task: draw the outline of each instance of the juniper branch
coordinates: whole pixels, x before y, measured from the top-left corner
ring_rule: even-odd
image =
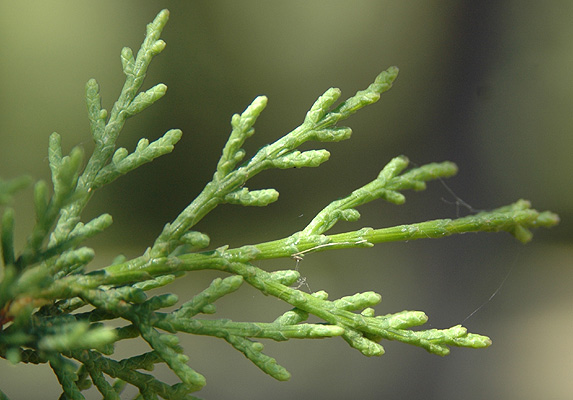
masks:
[[[188,365],[189,357],[183,354],[176,332],[223,338],[264,372],[279,380],[288,380],[291,374],[263,351],[263,344],[253,339],[287,340],[341,336],[349,345],[367,356],[383,355],[382,340],[402,341],[442,356],[448,354],[451,346],[481,348],[491,345],[489,337],[471,333],[459,325],[444,329],[412,329],[422,325],[429,319],[422,311],[407,311],[377,316],[374,309],[382,297],[373,290],[329,301],[325,290],[309,294],[294,287],[301,277],[297,270],[265,271],[251,262],[275,258],[299,259],[318,251],[371,246],[378,243],[440,237],[469,232],[508,232],[524,243],[531,240],[533,228],[554,226],[560,221],[556,213],[535,211],[525,199],[500,208],[457,219],[443,219],[376,229],[368,227],[338,234],[326,234],[338,221],[357,221],[360,217],[357,207],[378,199],[401,205],[405,200],[403,190],[424,190],[428,181],[450,177],[458,171],[452,162],[434,163],[407,170],[409,160],[403,156],[392,159],[374,180],[326,206],[300,231],[281,239],[233,248],[223,247],[206,251],[210,240],[206,234],[190,230],[217,205],[226,203],[262,207],[279,199],[276,189],[249,190],[248,180],[264,170],[320,166],[331,154],[323,149],[299,150],[305,142],[336,142],[350,138],[352,131],[338,124],[362,108],[377,101],[396,79],[398,71],[394,66],[379,74],[371,85],[335,106],[342,92],[332,87],[316,100],[300,126],[255,153],[249,160],[242,146],[254,133],[254,124],[267,105],[267,97],[257,97],[245,111],[232,117],[230,134],[212,179],[200,194],[172,222],[168,223],[147,252],[133,259],[117,258],[111,265],[88,273],[84,270],[96,252],[80,245],[112,224],[111,216],[104,214],[82,224],[81,213],[96,190],[140,166],[172,151],[182,132],[172,129],[156,140],[141,139],[132,153],[115,145],[126,120],[150,106],[167,92],[164,84],[140,92],[150,61],[166,47],[160,36],[170,14],[165,9],[148,25],[146,36],[136,57],[128,47],[121,51],[121,62],[126,81],[109,115],[102,107],[98,83],[92,79],[85,85],[88,117],[95,148],[83,166],[83,152],[77,147],[64,156],[59,133],[52,133],[49,143],[49,163],[52,175],[53,194],[44,181],[37,182],[33,190],[36,223],[23,250],[18,254],[14,246],[14,209],[6,208],[2,216],[1,240],[4,269],[0,287],[0,356],[14,363],[49,363],[62,386],[66,398],[83,399],[82,391],[92,384],[106,398],[116,398],[127,383],[137,387],[142,398],[195,399],[191,394],[205,386],[205,378]],[[202,319],[197,315],[216,313],[215,301],[236,291],[245,283],[294,307],[269,322]],[[231,276],[216,280],[172,311],[165,311],[180,301],[176,295],[164,294],[148,298],[148,291],[166,286],[190,272],[207,269],[226,272]],[[151,351],[118,361],[110,358],[116,342],[138,337],[147,342]],[[165,363],[180,381],[176,385],[167,384],[139,370],[151,370],[156,363]],[[30,179],[21,178],[9,182],[0,181],[0,205],[5,205]],[[129,323],[117,329],[105,325],[106,320],[123,320]],[[310,314],[324,322],[307,323]],[[111,385],[106,376],[117,380]],[[84,306],[92,307],[87,311],[78,309]]]
[[[337,123],[347,118],[359,109],[377,101],[382,93],[389,90],[398,73],[398,68],[392,67],[377,76],[375,82],[366,89],[358,92],[339,106],[331,110],[332,106],[340,96],[340,89],[330,88],[314,103],[302,124],[275,142],[260,149],[245,165],[233,170],[236,165],[245,156],[245,152],[240,148],[246,139],[254,133],[252,126],[268,102],[264,96],[259,97],[240,115],[234,115],[232,119],[233,130],[225,147],[213,179],[189,206],[171,223],[167,224],[153,246],[151,253],[153,257],[170,254],[174,249],[173,245],[191,228],[218,205],[224,203],[238,203],[244,205],[264,206],[278,199],[278,193],[274,189],[251,191],[243,187],[247,180],[268,168],[316,167],[330,158],[327,150],[318,150],[301,152],[296,149],[306,141],[335,142],[348,139],[352,133],[349,127],[336,127]]]
[[[450,235],[481,231],[495,232],[506,231],[518,236],[519,240],[528,241],[531,237],[531,228],[554,226],[560,219],[552,212],[540,212],[529,208],[529,202],[519,201],[513,205],[456,219],[443,219],[379,229],[365,228],[355,231],[330,235],[302,235],[300,232],[286,238],[232,249],[221,249],[207,252],[186,254],[177,257],[139,258],[123,263],[110,266],[96,273],[67,277],[53,283],[50,288],[37,293],[40,298],[69,298],[77,296],[84,290],[105,285],[123,285],[177,272],[210,269],[225,270],[230,262],[244,262],[280,258],[299,258],[311,252],[349,248],[371,247],[376,243],[445,237]]]

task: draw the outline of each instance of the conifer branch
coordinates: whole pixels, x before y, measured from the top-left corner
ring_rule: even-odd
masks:
[[[420,347],[435,355],[448,355],[451,347],[484,348],[492,343],[487,336],[471,333],[459,325],[444,329],[418,329],[429,319],[422,311],[405,311],[377,316],[374,308],[382,299],[374,290],[330,300],[326,291],[307,293],[300,289],[301,277],[297,270],[266,271],[252,263],[256,260],[283,258],[299,260],[313,252],[358,247],[370,247],[379,243],[441,237],[469,232],[508,232],[524,243],[532,240],[532,229],[557,225],[560,217],[549,211],[539,212],[523,199],[510,205],[456,219],[443,219],[383,228],[366,228],[337,234],[326,234],[338,222],[359,220],[358,206],[380,199],[397,205],[405,203],[404,190],[424,190],[428,181],[454,176],[458,169],[452,162],[432,163],[408,170],[408,159],[402,155],[391,160],[372,181],[324,207],[306,226],[285,238],[233,248],[226,246],[207,250],[210,240],[207,234],[191,230],[198,222],[221,203],[263,207],[277,200],[280,193],[272,188],[251,190],[246,185],[253,176],[268,169],[316,167],[329,160],[330,153],[324,149],[300,150],[300,146],[308,142],[337,142],[351,138],[351,128],[337,125],[362,108],[376,102],[395,80],[399,70],[393,66],[377,76],[372,84],[337,105],[342,91],[331,87],[314,102],[300,126],[245,159],[244,142],[254,134],[254,124],[267,105],[267,97],[259,96],[240,114],[232,116],[230,134],[212,178],[203,190],[160,234],[143,255],[130,259],[119,257],[110,265],[86,273],[86,268],[96,253],[82,243],[105,230],[113,221],[108,213],[82,223],[82,213],[95,191],[140,166],[172,151],[182,132],[173,128],[154,141],[142,138],[132,153],[115,145],[126,120],[148,108],[167,93],[163,83],[140,92],[150,61],[166,47],[160,36],[170,13],[163,9],[147,27],[146,36],[136,57],[128,47],[120,52],[125,84],[110,113],[102,109],[98,83],[92,78],[85,87],[88,118],[95,149],[86,157],[78,146],[64,156],[59,133],[50,135],[48,156],[53,188],[41,180],[35,184],[33,195],[36,223],[20,252],[14,246],[15,208],[4,208],[1,219],[0,238],[3,267],[0,283],[0,357],[12,363],[49,364],[61,385],[65,399],[84,399],[82,392],[93,385],[105,398],[118,399],[126,385],[137,387],[141,398],[189,399],[206,384],[206,378],[190,366],[176,333],[203,335],[225,340],[265,373],[280,381],[290,379],[290,373],[264,352],[263,340],[315,339],[340,337],[366,357],[384,355],[383,340],[393,340]],[[237,321],[226,318],[202,318],[200,314],[216,314],[215,301],[238,290],[244,283],[293,307],[270,321]],[[150,290],[169,286],[176,279],[206,268],[224,272],[230,276],[216,279],[205,289],[182,300],[178,308],[179,298],[171,293],[147,297]],[[116,342],[140,337],[149,347],[149,351],[120,360],[112,359]],[[31,183],[29,177],[0,182],[0,207],[11,203],[15,193]],[[145,372],[160,363],[166,365],[179,381],[172,386]],[[120,328],[106,323],[112,319],[125,322]],[[307,322],[311,314],[322,321],[317,323]]]

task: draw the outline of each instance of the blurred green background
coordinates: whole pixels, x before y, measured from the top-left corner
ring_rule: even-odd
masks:
[[[248,244],[286,236],[302,228],[322,206],[374,178],[389,159],[403,153],[417,164],[451,159],[461,168],[458,176],[446,181],[455,194],[477,209],[493,208],[524,197],[539,209],[550,209],[562,215],[561,225],[549,231],[538,231],[533,242],[525,247],[506,234],[482,234],[377,246],[373,249],[308,255],[299,266],[311,290],[327,290],[333,298],[371,289],[383,294],[378,314],[417,308],[429,314],[431,327],[442,328],[463,322],[471,331],[491,336],[494,344],[487,350],[454,349],[445,359],[399,343],[385,343],[386,356],[368,360],[339,339],[265,344],[268,353],[293,373],[290,382],[274,382],[223,341],[210,338],[182,338],[192,367],[205,375],[209,384],[199,395],[209,399],[378,398],[471,399],[570,399],[572,390],[573,326],[572,214],[573,84],[573,1],[524,2],[418,1],[187,1],[107,1],[1,1],[0,124],[0,174],[6,179],[25,173],[48,181],[47,140],[52,130],[61,133],[66,151],[78,143],[89,153],[92,147],[84,103],[84,83],[93,76],[99,81],[105,107],[110,109],[123,83],[119,54],[123,45],[138,49],[146,26],[161,8],[169,7],[172,17],[162,36],[168,47],[152,64],[145,88],[163,81],[169,88],[166,98],[128,122],[119,144],[132,150],[140,137],[155,139],[171,128],[181,128],[185,135],[172,154],[139,169],[96,195],[84,219],[110,211],[115,222],[108,232],[91,242],[98,255],[92,267],[102,267],[120,252],[130,257],[141,254],[166,224],[195,197],[210,178],[228,133],[231,114],[242,111],[256,95],[267,94],[270,103],[256,125],[257,133],[245,147],[250,154],[300,124],[313,101],[330,86],[342,88],[344,98],[367,86],[381,70],[396,64],[401,70],[393,89],[347,122],[355,132],[351,141],[327,145],[332,159],[318,169],[265,172],[251,180],[250,188],[276,187],[282,194],[279,202],[265,208],[219,207],[196,228],[211,235],[212,246]],[[438,181],[423,193],[408,193],[405,206],[375,203],[362,209],[361,222],[337,226],[338,231],[368,226],[380,227],[468,213]],[[0,363],[0,388],[13,399],[57,398],[61,389],[47,366],[12,366],[5,362]],[[287,308],[280,302],[245,288],[217,305],[221,315],[238,320],[271,320]],[[17,197],[16,210],[20,245],[32,225],[31,190]],[[199,274],[179,281],[177,291],[183,302],[206,285],[216,274]],[[265,269],[294,268],[294,261],[259,263]],[[144,345],[134,343],[135,350],[119,345],[119,357],[146,350]],[[499,289],[495,297],[465,322],[465,318]]]

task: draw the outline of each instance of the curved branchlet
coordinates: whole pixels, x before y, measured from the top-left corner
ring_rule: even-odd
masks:
[[[160,156],[171,152],[174,144],[181,138],[181,130],[170,130],[161,138],[151,143],[146,139],[141,139],[135,151],[130,154],[123,148],[115,149],[117,139],[127,119],[137,114],[153,104],[165,94],[167,87],[161,83],[143,92],[140,92],[148,68],[153,58],[165,48],[165,42],[160,39],[160,35],[169,17],[169,12],[163,9],[147,27],[146,36],[135,58],[129,48],[123,48],[121,55],[122,65],[126,79],[122,90],[110,113],[101,108],[101,100],[98,83],[91,78],[86,85],[86,99],[92,137],[95,143],[95,148],[77,180],[75,191],[76,195],[73,200],[61,208],[61,214],[54,231],[50,238],[50,245],[55,246],[67,240],[79,221],[79,217],[95,189],[110,183],[120,176]]]
[[[134,152],[130,153],[123,147],[116,150],[112,158],[112,162],[108,164],[99,171],[92,185],[92,190],[109,183],[144,164],[152,161],[156,158],[169,153],[174,149],[174,145],[179,141],[182,135],[181,130],[173,129],[165,133],[165,135],[150,144],[148,139],[141,139],[138,143]]]
[[[277,297],[301,310],[306,313],[316,315],[331,325],[344,328],[341,335],[351,346],[367,356],[378,356],[384,354],[384,349],[378,342],[382,339],[395,340],[421,347],[434,354],[443,355],[449,354],[449,346],[453,345],[463,347],[479,348],[488,346],[492,343],[488,337],[474,334],[469,334],[465,328],[457,327],[441,330],[413,331],[408,329],[424,324],[427,320],[426,314],[415,311],[410,311],[378,317],[374,316],[372,307],[380,302],[382,296],[373,292],[360,293],[333,301],[327,300],[325,291],[314,296],[286,286],[276,281],[270,281],[267,277],[268,273],[250,264],[238,263],[230,263],[228,269],[234,273],[242,275],[247,282],[266,294]],[[357,314],[353,311],[363,311]]]
[[[49,363],[62,387],[64,398],[83,399],[82,391],[93,385],[105,398],[117,399],[128,384],[137,388],[141,398],[189,399],[207,383],[205,377],[188,365],[194,356],[184,355],[176,333],[203,335],[225,340],[263,371],[278,380],[288,380],[291,374],[264,351],[263,340],[315,339],[340,337],[365,356],[379,356],[384,353],[383,340],[394,340],[420,347],[435,355],[447,355],[452,347],[482,348],[491,345],[489,337],[468,332],[460,324],[446,329],[419,329],[429,319],[422,311],[406,311],[376,316],[375,306],[382,300],[380,295],[372,290],[329,301],[327,291],[308,293],[298,288],[303,284],[298,270],[264,271],[251,261],[278,258],[299,260],[312,252],[357,247],[370,247],[378,243],[440,237],[468,232],[508,232],[524,243],[531,240],[533,228],[554,226],[560,221],[556,213],[536,211],[525,199],[504,207],[456,219],[443,219],[377,229],[369,228],[329,235],[328,231],[339,221],[357,221],[360,217],[357,207],[380,198],[394,204],[404,204],[404,190],[424,190],[428,181],[454,176],[458,169],[452,162],[432,163],[408,170],[408,159],[402,155],[391,160],[374,180],[326,206],[301,230],[285,238],[236,248],[224,246],[208,251],[210,237],[191,228],[217,206],[224,203],[263,207],[277,200],[279,194],[274,188],[250,190],[248,179],[267,169],[317,167],[329,159],[330,153],[324,149],[300,150],[300,146],[308,142],[337,142],[350,138],[351,128],[337,125],[362,108],[377,101],[395,80],[399,69],[392,67],[383,72],[366,88],[339,104],[340,89],[330,88],[312,104],[301,125],[245,160],[244,142],[254,134],[254,124],[267,105],[267,97],[259,96],[240,114],[232,116],[230,134],[210,183],[161,233],[143,255],[135,258],[117,257],[109,266],[87,272],[85,267],[95,258],[95,251],[82,245],[86,240],[104,231],[113,221],[107,213],[83,223],[80,215],[95,191],[145,163],[172,151],[182,132],[173,128],[154,141],[142,138],[132,153],[115,145],[126,120],[149,107],[166,93],[166,85],[159,84],[140,92],[150,61],[166,47],[160,36],[170,13],[163,9],[147,27],[147,34],[136,56],[130,48],[122,49],[121,62],[126,81],[109,115],[102,107],[99,86],[93,78],[85,85],[88,117],[95,148],[84,165],[84,153],[78,146],[64,156],[59,133],[50,135],[48,159],[52,177],[52,195],[46,182],[36,182],[33,195],[36,222],[23,249],[18,253],[14,246],[15,210],[4,208],[0,226],[3,268],[0,284],[0,356],[13,363]],[[203,315],[216,313],[215,301],[236,291],[245,283],[293,307],[271,321],[240,321]],[[181,300],[173,294],[147,295],[150,290],[168,287],[174,280],[192,272],[207,269],[228,273],[227,277],[214,279],[208,287]],[[145,341],[151,350],[118,361],[112,358],[115,343],[135,338]],[[28,177],[0,182],[0,207],[9,204],[15,192],[30,184]],[[158,363],[165,364],[179,381],[172,386],[147,373]],[[307,322],[311,314],[323,321],[318,323]],[[122,326],[106,324],[111,320],[122,320]]]
[[[457,173],[457,168],[453,163],[447,162],[439,164],[429,164],[414,170],[408,174],[399,175],[408,165],[408,159],[402,155],[390,161],[379,174],[375,180],[352,192],[349,196],[331,203],[318,214],[300,234],[306,236],[319,235],[327,231],[339,220],[352,221],[358,220],[360,216],[355,207],[380,198],[395,204],[403,204],[406,198],[398,191],[408,189],[421,190],[425,189],[425,182],[429,180],[449,177]]]
[[[254,124],[261,113],[266,107],[268,100],[266,96],[259,96],[252,102],[242,114],[234,114],[231,120],[232,131],[224,147],[214,175],[213,180],[219,182],[223,180],[237,165],[244,158],[246,154],[242,147],[245,141],[255,133]]]

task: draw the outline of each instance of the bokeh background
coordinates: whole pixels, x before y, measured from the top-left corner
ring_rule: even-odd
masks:
[[[60,132],[66,150],[79,143],[88,153],[92,148],[84,102],[84,83],[93,76],[99,81],[105,107],[110,109],[123,81],[119,57],[123,45],[138,49],[147,23],[165,6],[172,14],[163,35],[168,47],[151,65],[145,87],[164,82],[169,88],[166,98],[127,123],[119,144],[132,150],[140,137],[155,139],[171,128],[181,128],[185,134],[173,153],[126,176],[96,195],[84,219],[110,211],[115,223],[105,234],[91,242],[98,255],[92,268],[103,267],[119,252],[131,257],[140,255],[167,223],[195,197],[211,176],[230,128],[230,115],[243,110],[257,94],[268,95],[269,105],[256,124],[257,134],[245,145],[249,154],[300,124],[312,102],[331,85],[342,89],[344,98],[367,86],[381,70],[396,64],[401,70],[393,90],[346,122],[355,131],[351,141],[327,145],[332,159],[318,169],[268,171],[251,180],[250,188],[276,187],[282,194],[279,202],[263,209],[220,206],[196,228],[211,235],[212,246],[248,244],[283,237],[301,229],[322,206],[372,179],[391,157],[404,153],[416,164],[451,159],[461,168],[458,176],[447,181],[449,190],[437,181],[424,193],[407,193],[407,203],[400,207],[380,202],[363,207],[360,223],[336,226],[339,231],[369,226],[378,227],[467,214],[468,210],[455,204],[458,197],[477,209],[495,208],[522,197],[531,200],[536,208],[559,212],[563,223],[554,229],[537,231],[533,243],[523,246],[507,234],[473,234],[439,240],[380,245],[372,249],[308,255],[299,266],[311,290],[327,290],[333,298],[373,289],[383,295],[378,314],[413,309],[426,311],[431,327],[444,328],[463,322],[471,331],[489,335],[495,343],[487,350],[453,349],[451,356],[441,358],[399,343],[385,343],[386,355],[368,360],[339,339],[265,344],[267,352],[293,373],[290,382],[275,382],[228,345],[214,338],[182,338],[192,366],[207,377],[208,385],[199,395],[209,399],[378,398],[471,399],[570,399],[573,388],[573,296],[572,239],[573,191],[571,183],[573,136],[573,1],[338,1],[146,1],[43,1],[0,2],[0,174],[6,179],[25,173],[39,179],[49,179],[46,148],[50,132]],[[58,398],[61,389],[48,366],[12,366],[3,361],[0,365],[0,387],[11,399]],[[270,321],[287,309],[283,303],[246,288],[217,304],[220,315],[234,319]],[[16,199],[17,229],[20,245],[33,223],[30,189]],[[205,272],[181,280],[175,289],[184,302],[218,275]],[[135,341],[118,347],[120,358],[147,349]],[[294,261],[259,263],[265,269],[294,268]],[[171,381],[169,371],[159,370]]]

